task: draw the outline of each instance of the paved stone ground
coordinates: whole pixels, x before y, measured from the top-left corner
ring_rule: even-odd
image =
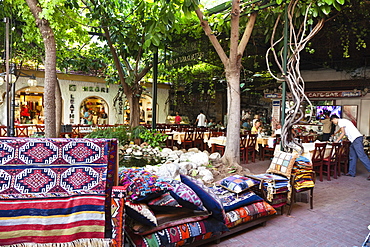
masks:
[[[272,219],[267,222],[266,226],[258,226],[244,232],[238,233],[225,238],[218,244],[208,244],[207,247],[264,247],[268,246],[279,247],[301,246],[306,247],[316,246],[325,247],[346,247],[361,246],[369,232],[367,226],[370,225],[370,181],[366,180],[368,173],[360,161],[357,167],[357,177],[352,177],[342,176],[331,181],[327,181],[325,175],[323,183],[317,180],[314,192],[314,203],[312,211],[307,203],[299,202],[294,205],[290,216],[284,215],[277,215]],[[253,173],[256,174],[265,172],[269,165],[270,161],[259,161],[243,165]]]

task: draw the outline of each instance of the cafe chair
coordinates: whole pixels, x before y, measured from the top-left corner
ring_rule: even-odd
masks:
[[[174,140],[173,138],[174,134],[172,133],[167,133],[166,135],[167,137],[165,143],[167,148],[169,148],[173,149],[174,145]]]
[[[190,129],[185,129],[185,132],[184,139],[181,143],[181,148],[187,149],[185,148],[189,147],[187,148],[193,148],[194,142],[194,129],[192,129],[188,128]]]
[[[326,147],[327,143],[315,143],[315,149],[314,149],[311,161],[312,161],[313,168],[316,172],[318,169],[319,175],[319,179],[322,183],[323,179],[323,163]]]
[[[245,154],[245,161],[247,165],[249,158],[249,153],[251,153],[251,158],[252,162],[255,162],[256,152],[257,134],[251,134],[249,135],[248,135],[246,147]]]
[[[337,179],[337,168],[340,157],[340,153],[341,143],[331,143],[332,147],[330,153],[328,157],[324,158],[323,163],[323,174],[326,174],[327,176],[327,180],[330,181],[331,181],[330,177],[332,173],[333,174],[333,178],[336,179]]]
[[[341,172],[343,172],[343,174],[347,174],[348,173],[349,161],[349,150],[351,142],[347,140],[346,141],[342,141],[342,144],[341,149],[339,153],[338,170],[338,176],[341,176]]]
[[[277,144],[279,144],[281,140],[281,136],[279,135],[280,134],[276,135],[273,142],[273,146],[271,147],[267,145],[262,148],[262,161],[264,161],[266,157],[267,158],[272,158],[274,156],[274,152]]]
[[[7,128],[9,127],[5,126],[0,126],[0,136],[2,137],[6,137],[7,135]]]
[[[246,162],[246,157],[247,143],[248,135],[246,134],[241,134],[240,137],[240,154],[241,162]]]
[[[45,125],[36,125],[36,132],[39,134],[44,134],[45,132]]]
[[[77,124],[73,124],[75,125],[72,125],[72,136],[70,137],[74,138],[78,138],[79,136],[79,126],[81,125]]]
[[[211,150],[213,150],[210,152],[214,153],[217,152],[221,154],[222,157],[225,151],[225,147],[224,145],[220,145],[213,143],[212,142],[212,146]]]
[[[315,184],[316,178],[316,173],[313,171],[308,171],[303,174],[299,178],[296,174],[292,174],[291,177],[291,183],[292,191],[290,204],[288,210],[287,215],[290,215],[292,210],[293,204],[297,202],[297,198],[299,194],[300,193],[305,192],[309,192],[308,196],[308,200],[310,204],[310,209],[313,209],[313,194],[314,186],[310,187],[297,188],[297,184],[299,183],[299,180],[304,180],[313,181],[313,184]]]
[[[17,137],[29,137],[28,128],[28,126],[21,126],[17,125],[19,126],[15,126],[16,134]]]
[[[203,151],[204,149],[204,131],[202,130],[197,129],[194,133],[194,136],[193,147],[197,147],[199,150]]]

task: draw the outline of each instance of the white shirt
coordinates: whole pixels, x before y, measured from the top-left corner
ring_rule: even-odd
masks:
[[[343,126],[345,130],[345,133],[350,141],[352,142],[357,138],[362,136],[362,135],[359,131],[354,125],[352,122],[346,119],[338,119],[338,125],[341,129]]]
[[[204,114],[202,114],[202,113],[198,115],[197,118],[198,119],[197,126],[201,127],[206,126],[205,122],[206,118]]]

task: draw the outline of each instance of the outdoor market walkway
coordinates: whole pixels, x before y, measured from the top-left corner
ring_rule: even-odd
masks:
[[[370,181],[366,180],[368,173],[360,161],[357,166],[357,177],[351,177],[343,176],[328,182],[325,175],[323,183],[317,180],[314,192],[314,201],[313,210],[309,209],[309,204],[300,202],[294,205],[290,216],[285,215],[277,215],[272,219],[267,222],[266,226],[258,226],[242,233],[238,233],[225,238],[218,244],[208,244],[207,247],[257,247],[261,246],[284,247],[296,246],[307,247],[315,246],[322,247],[346,247],[361,246],[369,232],[367,226],[370,225]],[[270,161],[259,161],[255,163],[250,163],[242,166],[247,167],[252,173],[256,174],[265,172],[269,165]]]

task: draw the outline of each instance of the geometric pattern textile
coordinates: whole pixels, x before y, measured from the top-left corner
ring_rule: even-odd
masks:
[[[117,141],[113,139],[96,139],[34,138],[0,138],[0,226],[6,226],[10,229],[0,231],[0,244],[12,244],[16,246],[36,246],[36,243],[46,243],[42,246],[95,246],[108,246],[110,242],[109,237],[111,233],[111,203],[110,196],[117,168]],[[1,217],[11,211],[11,217]]]
[[[112,230],[112,243],[111,247],[123,247],[124,245],[124,236],[125,214],[124,206],[125,200],[126,188],[121,186],[114,186],[112,190],[111,202]]]
[[[289,178],[295,161],[298,156],[298,154],[287,153],[285,152],[280,151],[276,151],[269,167],[266,172],[267,173],[271,173],[283,175]]]
[[[24,243],[40,244],[45,243],[49,244],[58,243],[67,243],[79,240],[88,239],[90,243],[102,244],[101,246],[107,246],[109,242],[104,239],[105,223],[104,203],[105,199],[105,195],[81,195],[79,196],[63,197],[39,198],[31,200],[27,199],[18,199],[14,200],[8,199],[4,200],[0,200],[0,243],[3,245],[10,245],[15,244],[20,246]],[[59,247],[64,245],[55,245]]]
[[[265,217],[271,215],[276,214],[276,210],[270,205],[266,202],[265,201],[261,201],[252,204],[235,209],[226,213],[227,218],[226,223],[227,228],[231,228],[244,223],[254,220],[258,218]]]
[[[228,229],[223,223],[212,218],[208,218],[200,221],[182,224],[164,229],[153,233],[148,235],[143,236],[132,233],[128,227],[125,228],[129,236],[129,239],[133,242],[134,246],[139,247],[164,246],[182,246],[186,244],[190,244],[203,239],[207,239],[222,234],[220,233],[228,231]]]
[[[24,166],[0,166],[0,192],[3,196],[8,195],[11,197],[22,197],[25,195],[35,197],[43,197],[43,194],[48,193],[73,193],[77,192],[84,193],[97,193],[104,194],[106,187],[105,181],[106,173],[106,167],[102,166],[78,165],[80,166],[52,166],[48,168],[46,167],[28,167]]]
[[[258,181],[254,181],[253,179],[245,177],[238,175],[233,175],[216,182],[219,184],[223,187],[235,193],[239,193],[255,185],[259,184],[259,182]]]
[[[108,153],[107,140],[103,139],[70,139],[58,138],[54,139],[40,138],[29,138],[25,139],[15,138],[5,138],[0,140],[0,161],[2,165],[11,165],[15,164],[32,165],[39,165],[46,166],[54,164],[106,164],[108,159],[107,155]]]

